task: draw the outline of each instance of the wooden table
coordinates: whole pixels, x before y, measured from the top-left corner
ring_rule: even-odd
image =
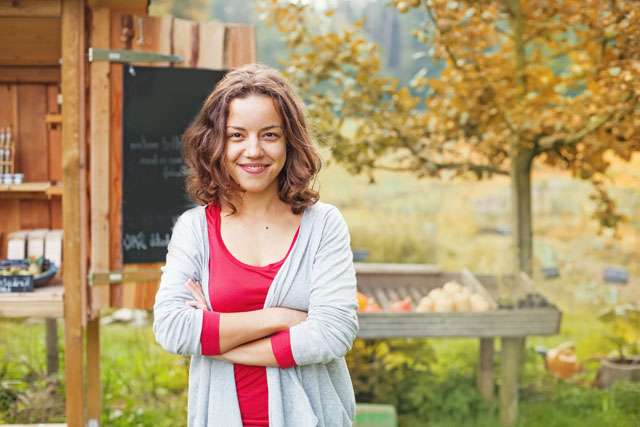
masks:
[[[478,313],[467,312],[431,313],[359,313],[359,338],[386,338],[411,337],[420,338],[471,337],[480,338],[477,385],[480,392],[487,401],[493,399],[494,383],[493,369],[494,339],[499,338],[501,342],[500,361],[500,418],[503,426],[513,426],[517,420],[519,371],[526,335],[553,335],[559,332],[561,313],[556,307],[551,307],[528,309],[499,309],[494,311]],[[356,264],[358,289],[367,295],[372,295],[385,309],[396,298],[410,298],[415,306],[420,297],[450,280],[456,280],[461,283],[468,279],[468,273],[443,272],[438,266],[427,265],[377,264]],[[500,279],[486,275],[474,275],[494,299],[506,284],[511,295],[516,297],[534,291],[532,283],[524,276],[517,282],[511,278]]]
[[[59,366],[58,347],[57,318],[64,318],[64,288],[61,277],[57,274],[47,286],[35,288],[33,292],[11,293],[0,293],[0,317],[11,318],[45,318],[46,342],[46,350],[47,372],[51,374],[58,371]]]

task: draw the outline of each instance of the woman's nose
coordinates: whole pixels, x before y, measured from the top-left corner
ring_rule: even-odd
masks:
[[[260,140],[257,136],[250,136],[247,141],[247,144],[245,150],[245,155],[248,157],[262,157],[262,148]]]

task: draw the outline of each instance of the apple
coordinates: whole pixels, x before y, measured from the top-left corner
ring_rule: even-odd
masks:
[[[382,308],[376,303],[372,301],[369,301],[367,305],[360,311],[362,312],[371,313],[378,312],[382,312]]]
[[[413,309],[411,302],[408,298],[403,300],[397,301],[392,304],[390,308],[390,312],[398,313],[401,312],[411,312]]]

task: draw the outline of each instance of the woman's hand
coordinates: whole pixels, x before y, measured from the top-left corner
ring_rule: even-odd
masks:
[[[207,311],[209,310],[200,282],[196,280],[189,278],[184,285],[186,289],[190,292],[194,299],[192,300],[186,300],[185,303],[190,306]]]

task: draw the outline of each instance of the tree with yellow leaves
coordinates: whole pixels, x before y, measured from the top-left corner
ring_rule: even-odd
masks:
[[[595,214],[604,227],[614,227],[623,217],[615,212],[615,202],[608,197],[602,180],[609,165],[605,156],[611,154],[627,160],[640,148],[640,1],[600,0],[479,0],[469,1],[429,0],[395,1],[391,4],[404,14],[415,8],[424,8],[430,21],[425,27],[412,30],[415,37],[424,42],[427,54],[445,65],[438,79],[417,75],[411,83],[416,87],[428,87],[425,100],[411,96],[407,87],[398,88],[395,79],[382,76],[377,47],[362,36],[361,22],[342,32],[314,33],[312,23],[319,19],[307,6],[274,0],[260,0],[259,5],[267,22],[278,26],[292,52],[284,71],[297,85],[307,100],[321,142],[331,148],[333,157],[355,174],[379,169],[411,171],[419,176],[437,176],[447,169],[457,175],[474,174],[479,178],[499,174],[511,176],[515,235],[517,247],[516,269],[532,273],[531,172],[534,159],[572,173],[595,184],[598,206]]]

